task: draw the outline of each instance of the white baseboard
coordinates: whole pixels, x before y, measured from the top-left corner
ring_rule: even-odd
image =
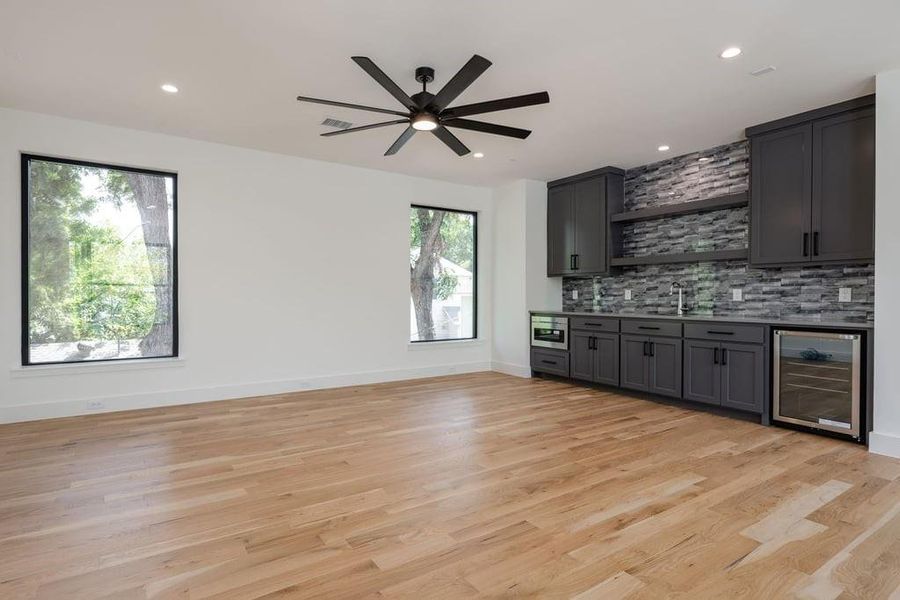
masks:
[[[870,452],[896,458],[900,458],[900,436],[893,434],[882,433],[873,431],[868,435],[868,446]]]
[[[0,408],[0,423],[10,423],[120,411],[161,407],[267,395],[395,381],[492,370],[490,362],[469,362],[427,367],[341,374],[299,379],[267,381],[123,395],[74,399],[60,402],[14,405]],[[103,405],[89,407],[90,403]]]
[[[502,373],[519,377],[527,378],[531,378],[531,371],[530,366],[495,361],[491,363],[491,370]]]

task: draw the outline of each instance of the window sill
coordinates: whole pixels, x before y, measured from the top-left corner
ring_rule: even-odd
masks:
[[[11,367],[10,371],[12,378],[22,378],[44,376],[67,375],[76,375],[94,373],[123,372],[162,368],[180,368],[185,366],[185,359],[181,357],[168,357],[166,358],[151,358],[130,360],[95,362],[22,366]]]
[[[476,347],[483,346],[487,341],[482,338],[474,338],[476,339],[454,340],[445,340],[425,342],[408,342],[408,350],[413,351],[425,350],[430,348],[437,349]]]

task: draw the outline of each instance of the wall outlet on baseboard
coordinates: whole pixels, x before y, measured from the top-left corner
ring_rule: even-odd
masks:
[[[627,289],[625,290],[624,291],[624,299],[627,300],[632,300],[632,290],[628,289]]]
[[[732,300],[735,301],[743,301],[743,293],[741,288],[734,288],[730,291],[732,291]]]
[[[852,289],[844,287],[839,289],[839,295],[838,302],[852,302]]]
[[[105,402],[98,400],[89,400],[86,405],[87,410],[91,411],[95,411],[102,410],[106,408]]]

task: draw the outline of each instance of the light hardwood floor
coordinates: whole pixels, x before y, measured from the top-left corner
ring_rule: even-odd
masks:
[[[535,598],[900,598],[900,461],[872,455],[852,444],[673,407],[561,382],[484,373],[4,426],[0,427],[0,596],[4,598],[426,598],[512,597]]]

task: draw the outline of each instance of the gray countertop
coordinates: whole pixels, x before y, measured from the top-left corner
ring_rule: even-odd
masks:
[[[789,327],[815,327],[839,329],[874,330],[874,321],[858,321],[831,319],[822,319],[814,317],[791,317],[787,318],[771,317],[741,317],[722,315],[687,314],[683,316],[671,315],[636,313],[588,312],[531,310],[530,314],[537,314],[569,317],[574,316],[601,317],[627,319],[638,319],[671,320],[687,322],[712,322],[746,324],[760,324]]]

